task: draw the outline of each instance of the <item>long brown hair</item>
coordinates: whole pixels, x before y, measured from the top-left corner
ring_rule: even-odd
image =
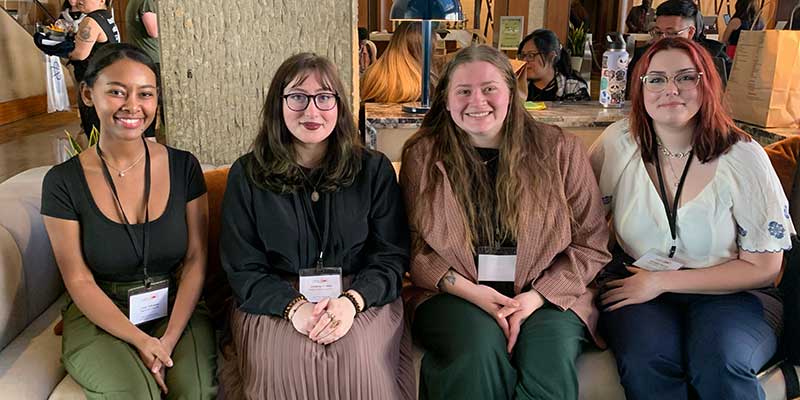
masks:
[[[262,121],[260,130],[252,146],[253,159],[246,166],[248,177],[260,188],[280,193],[291,193],[303,186],[305,178],[296,157],[292,134],[286,125],[283,115],[284,100],[282,96],[286,87],[293,82],[298,86],[313,73],[318,74],[324,89],[332,91],[338,96],[337,107],[337,122],[328,139],[327,150],[321,165],[324,175],[319,186],[322,190],[331,191],[352,184],[361,167],[362,147],[345,94],[345,90],[334,65],[327,58],[311,53],[299,53],[285,60],[275,73],[269,88],[262,111]]]
[[[751,140],[749,135],[736,126],[728,113],[723,94],[721,79],[708,52],[696,42],[680,37],[671,37],[658,40],[646,51],[633,70],[631,98],[632,109],[629,118],[632,135],[639,144],[643,160],[652,163],[655,143],[653,122],[646,110],[641,76],[646,73],[655,54],[661,51],[672,49],[682,50],[690,57],[698,72],[703,72],[697,89],[702,100],[695,118],[697,122],[693,133],[692,146],[696,155],[701,162],[708,162],[727,152],[733,144],[741,140],[747,141]]]
[[[429,205],[442,176],[434,163],[441,160],[444,164],[453,191],[461,207],[467,243],[472,245],[478,236],[488,238],[490,246],[496,246],[509,239],[516,240],[520,225],[520,199],[524,191],[530,192],[536,199],[551,190],[556,167],[554,158],[546,149],[543,137],[537,135],[532,118],[524,108],[522,100],[516,93],[516,77],[507,57],[491,46],[479,45],[462,49],[445,68],[433,94],[431,109],[424,118],[420,130],[404,145],[404,159],[415,144],[425,139],[433,141],[431,158],[433,162],[424,166],[428,184],[417,200],[413,217],[420,228],[427,226],[430,216]],[[468,134],[456,125],[446,107],[449,88],[453,73],[459,66],[472,62],[487,62],[499,70],[510,93],[509,110],[502,127],[502,137],[499,149],[498,172],[496,186],[491,187],[487,170],[479,155],[470,142]],[[496,205],[494,215],[483,212],[494,201]]]
[[[386,49],[379,59],[364,72],[360,87],[361,101],[366,101],[388,103],[400,103],[418,100],[421,95],[421,89],[422,75],[421,71],[422,55],[422,44],[421,23],[407,21],[400,24],[394,33]]]

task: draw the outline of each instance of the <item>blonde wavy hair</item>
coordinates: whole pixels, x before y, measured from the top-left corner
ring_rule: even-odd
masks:
[[[379,59],[364,72],[360,84],[361,102],[399,103],[417,101],[421,95],[421,82],[422,38],[420,22],[403,22],[396,29],[386,49]]]

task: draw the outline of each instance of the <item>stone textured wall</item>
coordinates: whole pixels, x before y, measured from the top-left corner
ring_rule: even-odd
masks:
[[[159,0],[159,18],[162,58],[163,91],[168,145],[193,152],[203,163],[221,164],[232,162],[247,151],[259,128],[260,112],[273,74],[285,58],[298,52],[311,51],[327,56],[339,67],[341,77],[350,93],[344,94],[353,105],[353,91],[357,89],[356,37],[357,0],[317,0],[308,2],[291,0],[256,0],[213,2],[194,0]]]

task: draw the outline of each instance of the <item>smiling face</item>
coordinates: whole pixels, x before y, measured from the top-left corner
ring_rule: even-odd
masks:
[[[455,124],[470,136],[470,141],[474,146],[495,148],[499,147],[501,136],[500,132],[508,112],[510,97],[510,90],[500,70],[488,62],[482,61],[473,61],[459,66],[452,72],[447,93],[447,108]]]
[[[283,115],[286,126],[293,136],[293,140],[297,144],[313,145],[324,143],[332,133],[336,125],[338,116],[338,102],[329,110],[320,110],[316,104],[323,105],[330,100],[329,96],[335,96],[333,89],[324,85],[319,73],[315,71],[308,74],[302,82],[297,78],[293,79],[283,91],[283,95],[298,95],[283,100]],[[317,100],[308,99],[308,104],[304,111],[296,111],[290,109],[289,104],[293,99],[299,100],[301,95],[318,95]],[[293,105],[294,110],[299,108]]]
[[[82,85],[81,93],[86,104],[94,107],[100,121],[100,133],[111,138],[126,140],[138,139],[155,118],[157,106],[157,90],[155,73],[145,65],[131,59],[123,58],[106,67],[99,72],[93,86]]]
[[[654,92],[643,87],[643,98],[646,111],[653,120],[654,124],[678,128],[684,127],[693,119],[700,109],[702,98],[698,86],[688,89],[679,89],[673,79],[676,74],[688,71],[696,71],[697,69],[690,57],[685,51],[676,49],[669,49],[656,53],[652,58],[646,74],[656,73],[663,74],[671,78],[662,92]]]

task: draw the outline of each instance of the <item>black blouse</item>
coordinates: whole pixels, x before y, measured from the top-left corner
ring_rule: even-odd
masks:
[[[230,169],[223,203],[220,241],[221,261],[241,310],[253,314],[267,314],[280,316],[289,302],[300,294],[293,284],[297,279],[299,270],[314,266],[319,255],[320,241],[314,227],[314,213],[309,189],[283,194],[260,189],[248,179],[244,166],[253,159],[250,152],[236,161]],[[403,274],[408,270],[409,254],[409,234],[403,201],[392,165],[386,157],[380,153],[364,150],[362,169],[352,185],[329,193],[323,193],[318,203],[330,203],[329,236],[323,258],[324,267],[341,267],[343,275],[353,277],[351,288],[361,294],[367,307],[387,304],[399,297]]]
[[[74,157],[48,170],[44,179],[41,203],[41,214],[56,218],[80,221],[81,244],[84,260],[97,280],[127,282],[144,279],[140,257],[134,248],[124,224],[113,221],[104,215],[94,201],[78,157]],[[151,276],[173,273],[185,256],[188,244],[188,230],[186,222],[186,204],[206,193],[205,181],[198,161],[191,153],[167,147],[170,182],[168,202],[163,214],[150,223],[150,249],[148,272]],[[133,224],[133,230],[142,247],[143,224]]]

